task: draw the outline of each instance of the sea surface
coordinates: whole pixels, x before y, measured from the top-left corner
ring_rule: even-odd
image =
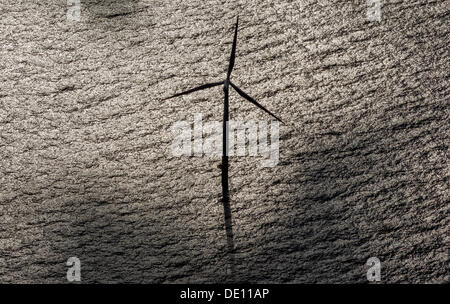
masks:
[[[449,155],[450,114],[449,73],[449,1],[382,1],[379,21],[369,18],[367,1],[319,0],[293,1],[81,1],[80,21],[67,21],[67,1],[45,0],[41,1],[1,0],[0,17],[0,283],[65,283],[69,257],[80,258],[82,282],[189,283],[247,282],[252,283],[367,283],[368,259],[375,256],[381,261],[381,283],[448,283],[450,174]],[[175,157],[172,152],[173,124],[182,120],[193,124],[195,113],[201,113],[204,121],[222,121],[223,90],[219,87],[164,101],[165,97],[204,83],[225,80],[237,14],[240,19],[233,82],[286,122],[279,129],[279,164],[263,169],[260,156],[230,157],[230,189],[231,235],[226,233],[221,192],[220,158],[188,156]],[[270,117],[231,90],[230,97],[230,119],[245,121],[271,121]]]

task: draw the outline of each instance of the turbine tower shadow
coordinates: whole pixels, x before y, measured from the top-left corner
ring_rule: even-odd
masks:
[[[237,17],[235,28],[231,54],[226,79],[223,81],[205,84],[171,96],[162,100],[167,100],[176,97],[189,94],[198,91],[218,86],[223,84],[224,98],[223,125],[222,154],[221,174],[222,192],[222,200],[224,208],[224,212],[225,226],[227,241],[228,252],[230,260],[231,276],[233,278],[235,272],[234,263],[234,243],[232,225],[232,217],[230,205],[230,199],[228,178],[229,162],[228,157],[229,153],[229,135],[228,131],[229,113],[229,88],[230,86],[241,96],[279,121],[283,123],[281,119],[276,116],[231,82],[231,75],[235,62],[239,17]]]

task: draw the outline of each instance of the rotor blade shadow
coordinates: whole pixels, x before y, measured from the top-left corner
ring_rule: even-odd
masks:
[[[239,16],[238,16],[236,21],[234,37],[233,41],[232,50],[230,58],[229,66],[227,74],[227,79],[230,79],[231,73],[233,69],[235,61],[236,49],[237,42],[237,38],[238,26]]]
[[[171,96],[163,99],[163,100],[167,100],[172,98],[180,96],[185,95],[198,91],[213,87],[223,84],[223,82],[214,82],[216,83],[211,83],[202,85],[194,88]]]
[[[268,110],[260,104],[253,99],[253,98],[248,95],[235,85],[231,82],[230,83],[231,85],[238,93],[240,95],[267,113],[279,121],[283,123],[284,123],[282,120]]]

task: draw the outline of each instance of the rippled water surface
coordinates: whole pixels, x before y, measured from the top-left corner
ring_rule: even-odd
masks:
[[[367,258],[380,258],[383,282],[447,282],[449,174],[448,151],[449,136],[448,33],[449,1],[383,1],[380,23],[368,21],[366,1],[278,1],[272,4],[262,1],[122,1],[81,1],[81,22],[67,22],[65,1],[36,1],[2,1],[0,27],[0,282],[66,282],[67,258],[75,256],[81,260],[83,282],[266,282],[331,283],[366,282]],[[162,98],[200,84],[225,79],[236,14],[241,15],[236,64],[231,80],[288,123],[280,127],[280,162],[275,168],[262,168],[258,157],[230,157],[230,185],[234,252],[228,250],[221,196],[219,160],[202,157],[173,157],[171,125],[182,120],[193,122],[195,113],[202,113],[204,120],[222,120],[223,94],[221,87],[166,101]],[[232,120],[270,119],[233,91],[229,97]]]

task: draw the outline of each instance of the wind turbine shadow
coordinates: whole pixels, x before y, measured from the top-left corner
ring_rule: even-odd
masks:
[[[282,123],[281,119],[276,116],[234,84],[231,81],[231,74],[235,63],[237,40],[239,17],[237,17],[235,28],[232,48],[226,79],[222,81],[204,84],[163,99],[166,100],[176,97],[189,94],[198,91],[218,86],[223,84],[224,102],[222,142],[223,149],[222,154],[222,161],[221,168],[222,172],[221,176],[222,188],[222,200],[224,207],[224,212],[226,236],[230,270],[230,279],[233,280],[235,274],[234,251],[235,251],[234,244],[232,224],[232,219],[230,203],[229,185],[228,183],[229,179],[228,175],[229,165],[228,157],[229,153],[229,132],[228,128],[229,118],[229,94],[230,86],[242,97],[274,118]]]
[[[116,0],[90,0],[83,3],[83,9],[86,9],[90,14],[92,18],[103,19],[115,19],[122,16],[127,16],[137,12],[141,9],[143,9],[139,7],[139,1],[135,0],[120,1]]]
[[[137,0],[127,0],[123,1],[115,0],[89,0],[82,3],[82,15],[85,22],[89,23],[92,27],[100,30],[104,33],[112,33],[116,35],[123,32],[128,35],[124,40],[129,40],[129,33],[128,31],[137,32],[141,29],[153,26],[152,15],[153,17],[153,7],[145,4]]]

